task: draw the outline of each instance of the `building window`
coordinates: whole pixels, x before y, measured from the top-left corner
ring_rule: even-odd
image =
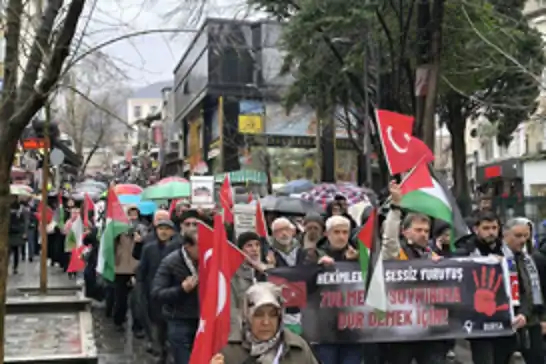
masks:
[[[134,106],[133,113],[134,118],[141,118],[142,114],[142,111],[141,106]]]
[[[154,105],[155,106],[151,106],[150,110],[150,114],[152,115],[155,115],[157,113],[158,107]]]

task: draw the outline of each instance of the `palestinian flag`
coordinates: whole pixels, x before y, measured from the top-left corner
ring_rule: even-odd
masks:
[[[83,245],[84,231],[84,225],[82,220],[80,216],[79,216],[70,223],[70,228],[66,237],[65,244],[65,248],[69,248],[71,251],[71,257],[69,265],[67,272],[71,273],[76,272],[82,271],[85,267],[85,263],[82,256],[86,247]]]
[[[426,164],[416,167],[401,186],[403,194],[401,205],[405,209],[424,214],[447,223],[452,227],[452,242],[457,239],[470,233],[466,224],[465,224],[458,206],[449,189],[436,176],[432,175]],[[452,250],[454,247],[452,243]]]
[[[64,228],[65,223],[64,208],[63,202],[62,193],[58,193],[58,205],[54,213],[53,217],[53,221],[55,221],[57,227],[61,230],[65,229]]]
[[[362,274],[363,282],[365,282],[366,300],[366,305],[371,307],[380,312],[387,312],[387,297],[384,278],[383,260],[381,254],[381,240],[379,230],[376,208],[369,217],[366,222],[357,235],[359,254],[359,258]]]
[[[357,236],[358,244],[359,256],[359,260],[361,268],[363,281],[367,283],[367,279],[370,267],[370,263],[373,247],[374,249],[374,238],[376,231],[376,217],[378,211],[374,210],[367,220],[365,225],[361,228]]]
[[[128,218],[123,209],[115,192],[112,187],[108,190],[106,210],[106,221],[100,241],[99,252],[97,267],[97,271],[105,280],[114,281],[115,275],[115,255],[114,242],[116,237],[129,231],[131,227]]]

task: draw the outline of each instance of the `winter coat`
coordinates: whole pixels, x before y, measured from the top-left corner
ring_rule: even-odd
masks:
[[[165,319],[199,319],[198,287],[189,292],[185,292],[181,286],[183,281],[192,274],[184,260],[181,249],[171,253],[162,260],[153,281],[151,297],[162,305],[162,312]]]
[[[9,247],[22,246],[26,243],[26,234],[28,230],[29,222],[29,213],[26,209],[21,206],[13,204],[10,208],[9,242]]]
[[[283,352],[279,364],[319,364],[307,342],[301,337],[285,329],[283,335]],[[224,356],[224,364],[257,364],[257,362],[250,357],[248,348],[243,343],[241,330],[231,331],[228,343],[221,352]]]
[[[134,242],[131,235],[126,234],[122,234],[116,239],[115,246],[115,273],[123,275],[131,275],[135,274],[136,269],[138,265],[138,261],[133,258],[132,253]]]

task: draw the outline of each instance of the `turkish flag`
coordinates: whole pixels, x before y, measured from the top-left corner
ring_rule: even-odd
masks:
[[[200,300],[200,320],[193,347],[197,349],[191,353],[190,364],[200,364],[209,363],[213,356],[221,350],[227,342],[230,330],[230,281],[237,270],[244,260],[243,254],[228,242],[221,215],[215,215],[214,222],[213,241],[211,253],[205,252],[203,266],[200,271],[200,285],[205,285],[207,289],[207,300]]]
[[[248,195],[247,203],[251,203],[252,202],[254,198],[252,193],[251,191]]]
[[[285,307],[292,307],[305,308],[307,301],[307,287],[306,282],[302,281],[290,281],[283,277],[271,275],[267,277],[269,281],[282,288],[282,296],[285,303]]]
[[[234,204],[233,199],[232,190],[228,174],[226,174],[223,182],[219,192],[219,199],[220,205],[223,211],[224,217],[224,221],[227,223],[234,224],[234,218],[232,210]]]
[[[198,249],[198,274],[200,282],[198,287],[199,291],[199,301],[203,303],[207,288],[205,281],[206,270],[205,269],[206,263],[204,261],[210,259],[213,251],[214,236],[214,232],[209,226],[204,224],[200,222],[198,225],[197,239]]]
[[[84,245],[82,245],[72,250],[71,257],[68,268],[67,267],[67,272],[70,273],[80,272],[84,270],[86,265],[84,260],[83,260],[82,256],[86,251],[88,247]]]
[[[46,224],[48,224],[52,221],[54,213],[52,209],[48,206],[46,204]],[[41,216],[42,212],[43,205],[42,201],[40,201],[37,208],[37,212],[35,214],[36,219],[41,222],[42,214]]]
[[[258,199],[256,203],[255,222],[255,226],[256,232],[259,236],[263,238],[267,238],[268,236],[268,232],[263,211],[261,204],[259,200]]]
[[[411,135],[413,124],[413,117],[408,116],[384,110],[378,110],[377,115],[377,120],[381,143],[384,153],[391,175],[402,173],[407,171],[422,163],[426,164],[434,160],[433,154],[427,146],[420,140]]]
[[[89,218],[89,213],[90,211],[94,211],[95,207],[93,200],[90,197],[86,192],[84,195],[83,221],[83,225],[86,227],[90,227]]]

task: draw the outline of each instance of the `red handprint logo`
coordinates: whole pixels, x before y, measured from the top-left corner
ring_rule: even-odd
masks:
[[[474,297],[474,307],[477,313],[481,313],[489,317],[493,316],[496,312],[508,310],[510,305],[504,304],[497,306],[496,297],[498,291],[502,283],[503,274],[497,275],[494,268],[490,269],[488,274],[486,266],[482,266],[480,279],[479,280],[477,270],[473,271],[473,276],[476,289]]]

